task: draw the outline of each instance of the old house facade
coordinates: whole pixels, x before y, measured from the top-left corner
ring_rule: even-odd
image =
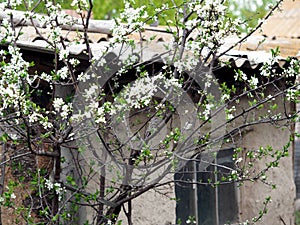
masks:
[[[298,182],[298,150],[293,156],[293,147],[289,147],[290,154],[281,161],[279,167],[268,171],[269,180],[274,182],[277,187],[274,191],[272,187],[256,180],[245,182],[242,186],[232,183],[213,188],[208,185],[171,185],[164,196],[158,191],[150,191],[138,197],[132,202],[133,218],[133,224],[153,225],[174,224],[179,221],[186,225],[190,215],[194,217],[199,225],[206,224],[217,225],[227,223],[233,224],[252,219],[264,207],[263,203],[269,195],[273,201],[268,204],[268,213],[256,224],[294,224],[294,202],[296,194],[296,189],[294,183],[294,156],[295,158],[295,172],[296,186]],[[230,67],[223,65],[214,71],[214,75],[222,82],[234,82],[234,70],[239,69],[248,74],[257,74],[264,61],[262,57],[255,57],[259,54],[268,57],[268,55],[261,52],[257,53],[257,44],[259,50],[266,50],[277,46],[281,47],[282,56],[292,55],[296,56],[298,52],[294,46],[299,46],[297,39],[292,39],[295,34],[289,36],[273,35],[268,28],[268,22],[263,29],[267,30],[263,34],[268,36],[262,46],[258,44],[262,37],[258,35],[250,38],[237,49],[229,53],[223,60],[231,63]],[[234,167],[233,154],[233,149],[240,146],[245,152],[254,151],[263,146],[271,145],[275,149],[281,149],[289,140],[294,128],[291,124],[290,129],[282,130],[274,125],[266,124],[259,124],[248,129],[239,137],[237,146],[223,144],[215,155],[214,162],[230,167]],[[22,27],[24,33],[18,43],[26,60],[35,62],[35,66],[31,68],[33,73],[50,72],[53,68],[53,52],[47,48],[44,41],[40,39],[32,26]],[[215,166],[209,166],[202,163],[188,165],[176,174],[167,178],[186,180],[193,179],[205,181],[211,179],[216,181],[220,178],[211,172],[219,169]],[[145,38],[155,36],[158,45],[150,47],[144,62],[150,60],[161,51],[161,45],[170,41],[171,37],[163,33],[161,28],[146,28],[143,34]],[[89,35],[93,55],[98,55],[109,42],[110,34],[98,32],[96,28]],[[70,50],[71,56],[81,60],[77,73],[85,72],[89,67],[89,63],[84,52],[85,44],[73,46]],[[295,110],[293,103],[287,102],[283,105],[281,98],[275,100],[278,106],[276,113],[289,113]],[[83,207],[79,213],[79,224],[83,224],[85,220],[93,217],[92,212]],[[37,98],[38,104],[45,104],[49,99],[47,86],[41,86],[43,91]],[[66,153],[66,174],[73,172],[71,154]],[[246,96],[239,104],[234,106],[241,111],[249,104]],[[300,1],[288,2],[283,9],[283,13],[291,9],[295,10],[295,6],[289,4],[299,4]],[[266,162],[262,160],[255,166],[257,171],[265,167]],[[263,115],[267,109],[257,109],[252,116]],[[188,169],[201,168],[201,172],[191,174]],[[276,14],[269,20],[279,24],[277,17],[282,18]],[[140,41],[140,34],[133,33],[131,37],[136,40]],[[240,120],[228,129],[239,126],[246,121]],[[72,42],[72,32],[66,31],[69,41]],[[266,89],[266,95],[274,93],[273,88]],[[62,88],[60,95],[64,96],[69,90]],[[124,83],[130,81],[134,78],[124,78]],[[126,217],[123,213],[120,217],[126,223]],[[285,66],[285,62],[280,62],[277,67]],[[12,212],[4,212],[3,217],[6,213],[8,219]],[[296,140],[296,151],[298,144],[299,140]],[[95,26],[97,27],[97,21],[93,21]],[[93,189],[92,185],[88,188]],[[278,34],[277,30],[273,32]]]

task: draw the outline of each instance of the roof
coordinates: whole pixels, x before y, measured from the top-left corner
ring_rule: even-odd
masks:
[[[282,10],[278,10],[263,24],[262,29],[262,34],[268,37],[283,38],[292,38],[299,39],[300,37],[300,0],[284,0],[280,8]]]
[[[241,67],[246,65],[252,68],[256,68],[258,64],[265,62],[271,56],[267,53],[272,48],[281,47],[281,52],[284,57],[289,55],[296,56],[300,49],[300,39],[293,39],[286,37],[274,38],[274,36],[266,35],[269,37],[257,36],[252,36],[245,42],[229,52],[223,58],[227,61],[235,62],[234,66]],[[88,37],[93,54],[98,55],[103,51],[104,47],[108,45],[111,37],[112,37],[110,31],[113,25],[113,21],[94,20],[90,20],[90,25],[88,31]],[[143,32],[139,33],[138,32],[130,34],[129,37],[139,42],[145,42],[154,36],[154,45],[147,49],[151,53],[149,57],[156,55],[162,52],[163,46],[167,43],[171,43],[173,38],[171,34],[165,31],[165,27],[154,27],[146,26]],[[18,41],[18,45],[22,48],[27,50],[48,53],[53,52],[47,47],[48,45],[44,39],[36,32],[34,27],[29,24],[25,24],[26,26],[17,27],[18,30],[22,29],[22,34]],[[69,42],[70,53],[79,57],[84,55],[84,51],[86,48],[83,39],[78,40],[78,33],[82,32],[82,27],[79,23],[74,26],[68,26],[62,27],[65,41]],[[266,34],[272,33],[267,29],[278,17],[276,13],[270,19],[267,27],[263,27],[265,35]],[[233,45],[238,39],[234,37],[226,39],[223,48]],[[49,30],[41,24],[35,23],[39,28],[40,34],[46,36]],[[24,12],[14,11],[14,15],[17,19],[16,24],[20,23],[20,22],[24,16]],[[296,13],[286,13],[284,18],[288,18],[289,15],[296,16]],[[75,40],[82,44],[71,44]],[[295,3],[300,4],[300,0],[296,0]],[[0,11],[0,17],[4,15]],[[291,4],[287,4],[292,8]],[[282,8],[286,8],[284,4]]]
[[[256,35],[249,37],[246,41],[237,46],[235,49],[242,51],[256,52],[259,51],[270,52],[272,48],[273,49],[279,48],[280,52],[280,56],[283,58],[292,57],[300,58],[300,39],[282,38],[271,38],[263,36],[254,36]]]
[[[279,47],[280,51],[280,55],[285,58],[289,56],[296,57],[300,57],[300,17],[300,0],[284,0],[279,10],[275,11],[263,24],[260,31],[255,33],[254,35],[249,38],[241,45],[239,47],[240,50],[255,51],[260,50],[269,51],[278,47]]]

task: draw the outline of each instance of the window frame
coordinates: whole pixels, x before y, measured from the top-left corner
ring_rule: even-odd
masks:
[[[220,172],[230,173],[232,169],[235,169],[235,164],[233,158],[234,151],[233,148],[229,148],[220,150],[209,155],[207,153],[198,155],[196,159],[188,161],[184,167],[174,175],[175,183],[175,193],[177,201],[176,204],[176,221],[181,223],[181,225],[185,225],[189,217],[189,216],[195,219],[198,225],[220,225],[225,223],[228,224],[236,223],[238,220],[239,207],[238,202],[238,189],[237,184],[233,182],[217,185],[216,187],[212,187],[208,182],[210,178],[212,184],[213,183],[219,180],[221,183],[221,177]],[[196,181],[201,181],[207,184],[196,184]],[[206,201],[205,207],[202,207],[203,201]],[[226,210],[225,211],[221,209],[226,205]],[[229,207],[231,210],[227,211]]]

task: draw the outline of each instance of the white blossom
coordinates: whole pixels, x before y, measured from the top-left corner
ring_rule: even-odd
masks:
[[[52,190],[53,188],[53,184],[49,179],[45,179],[45,185],[48,190]]]
[[[257,84],[259,83],[258,78],[257,78],[253,76],[252,76],[249,82],[251,87],[253,88],[257,88]]]
[[[238,163],[242,162],[243,158],[242,160],[242,157],[240,157],[234,162]]]
[[[11,193],[11,199],[15,199],[16,197],[17,196],[13,193]]]
[[[65,104],[62,98],[54,98],[53,102],[53,106],[56,111],[59,111],[64,104]]]
[[[64,67],[57,71],[57,75],[62,79],[64,79],[68,78],[69,74],[69,71],[67,66],[64,66]]]
[[[64,60],[68,58],[69,54],[69,50],[67,49],[61,49],[59,52],[59,60]]]
[[[286,96],[287,98],[287,100],[292,101],[294,101],[296,96],[298,96],[296,94],[297,90],[291,89],[287,90]]]

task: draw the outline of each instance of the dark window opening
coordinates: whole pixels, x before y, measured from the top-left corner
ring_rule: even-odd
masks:
[[[175,190],[177,202],[176,207],[176,222],[182,225],[186,225],[189,218],[194,218],[197,225],[213,225],[230,224],[238,221],[238,209],[237,188],[235,183],[231,183],[221,184],[213,188],[209,183],[214,183],[218,181],[222,182],[222,177],[231,172],[228,168],[235,168],[234,162],[232,159],[233,153],[233,149],[227,149],[225,150],[220,150],[216,155],[212,163],[203,166],[204,162],[200,162],[203,157],[199,156],[197,160],[188,162],[187,164],[182,170],[175,174],[175,179],[176,181]],[[202,183],[202,184],[191,183],[195,180]],[[221,165],[221,167],[216,165]]]

